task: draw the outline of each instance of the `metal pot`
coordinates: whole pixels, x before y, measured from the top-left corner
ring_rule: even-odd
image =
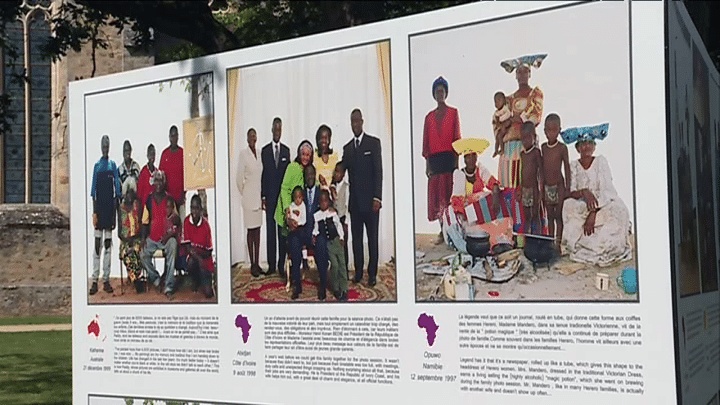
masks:
[[[485,232],[475,232],[473,233],[468,233],[466,236],[466,247],[469,254],[474,257],[486,257],[490,250],[490,235]]]
[[[539,263],[545,263],[547,264],[554,258],[555,254],[554,240],[551,238],[542,236],[526,234],[525,246],[523,251],[525,256],[535,265]]]

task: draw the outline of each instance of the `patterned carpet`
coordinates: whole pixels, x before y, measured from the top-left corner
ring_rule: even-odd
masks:
[[[262,302],[291,302],[291,292],[285,290],[286,284],[276,273],[270,276],[251,277],[248,264],[236,264],[231,268],[232,280],[232,303]],[[378,269],[377,284],[373,287],[367,286],[367,274],[360,284],[348,283],[348,295],[349,301],[372,302],[393,302],[397,301],[396,288],[396,278],[395,267],[390,264],[385,264]],[[317,287],[319,283],[317,270],[310,269],[302,283],[303,290],[297,302],[317,302]],[[333,302],[336,300],[328,289],[326,302]]]

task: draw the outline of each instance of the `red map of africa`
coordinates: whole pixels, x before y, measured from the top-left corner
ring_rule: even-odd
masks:
[[[418,319],[418,328],[425,329],[427,340],[429,346],[433,346],[436,338],[436,333],[439,327],[434,321],[434,317],[426,314],[427,313],[422,313]]]
[[[96,338],[99,337],[100,332],[100,328],[99,324],[96,319],[93,319],[89,324],[87,328],[88,328],[88,334],[94,334]]]

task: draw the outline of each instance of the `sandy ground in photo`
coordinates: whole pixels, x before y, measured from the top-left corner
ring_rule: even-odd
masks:
[[[627,294],[618,286],[616,279],[626,267],[636,267],[635,259],[617,263],[608,267],[602,267],[571,262],[566,255],[550,263],[550,268],[541,264],[534,270],[531,262],[521,256],[522,267],[516,276],[503,283],[493,283],[473,278],[476,301],[518,301],[529,300],[556,301],[579,300],[602,301],[637,301],[638,294]],[[444,258],[456,252],[445,244],[434,245],[437,234],[416,234],[416,252],[425,253],[423,258],[416,257],[416,264],[433,262]],[[416,301],[427,301],[441,282],[441,276],[424,274],[420,269],[416,269]],[[598,271],[607,274],[610,280],[609,289],[604,291],[599,290],[594,286]],[[449,300],[444,296],[442,286],[435,299],[440,300]],[[500,294],[494,298],[495,293]]]

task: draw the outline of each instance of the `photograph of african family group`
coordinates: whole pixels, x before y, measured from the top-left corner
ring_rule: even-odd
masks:
[[[212,245],[215,239],[214,144],[212,93],[212,74],[204,74],[86,96],[86,157],[88,206],[88,300],[90,304],[188,302],[216,302],[215,252]]]
[[[311,302],[396,301],[395,245],[389,55],[389,41],[354,47],[228,70],[228,100],[230,168],[231,254],[232,302]]]
[[[638,301],[634,227],[634,203],[627,7],[612,5],[589,7],[579,5],[520,17],[412,36],[410,41],[416,280],[416,300],[507,301]],[[605,21],[618,21],[620,25],[608,31]]]

